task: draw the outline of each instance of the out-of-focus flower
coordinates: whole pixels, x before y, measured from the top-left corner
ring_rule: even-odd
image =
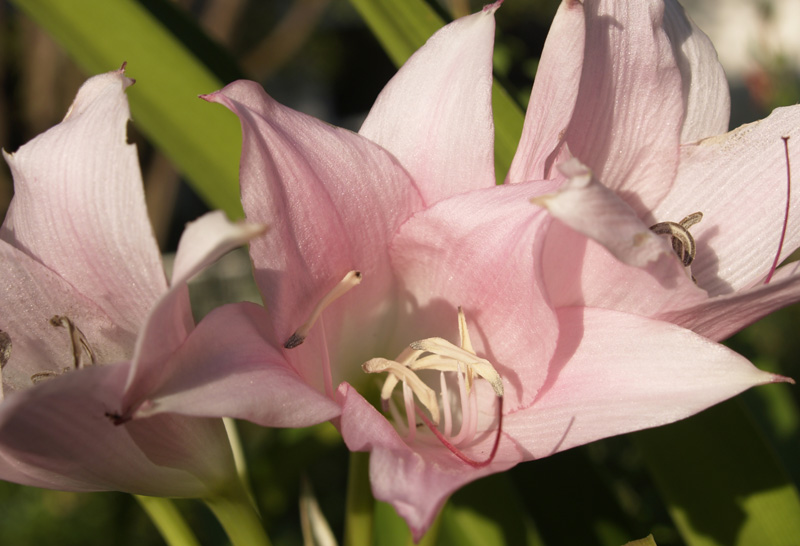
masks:
[[[800,245],[800,197],[796,193],[787,205],[787,167],[782,136],[792,137],[788,143],[795,165],[800,162],[800,107],[779,108],[767,118],[726,133],[729,117],[728,86],[709,39],[686,18],[677,2],[666,2],[664,15],[642,13],[641,21],[618,27],[608,21],[625,21],[637,9],[622,3],[586,4],[586,10],[598,10],[585,19],[587,43],[605,43],[604,47],[585,47],[585,58],[568,75],[551,67],[575,64],[575,56],[558,43],[548,43],[545,53],[551,55],[550,71],[537,77],[520,149],[508,181],[517,182],[544,177],[569,178],[558,192],[535,199],[561,221],[552,226],[545,252],[547,293],[556,307],[584,306],[616,309],[672,322],[719,341],[776,309],[800,300],[800,267],[793,263],[773,270],[781,241],[780,262]],[[563,160],[573,155],[589,169],[573,160],[556,172],[551,159],[557,155]],[[653,243],[650,228],[669,234],[661,244]],[[580,12],[572,14],[572,26],[585,25]],[[658,31],[654,39],[649,31],[648,16]]]
[[[139,399],[171,373],[169,357],[194,327],[185,281],[224,252],[263,232],[262,226],[229,223],[221,213],[212,213],[189,225],[182,237],[170,286],[166,281],[160,255],[148,221],[136,149],[125,141],[129,111],[124,89],[133,82],[120,70],[88,79],[62,122],[6,157],[15,181],[15,195],[0,233],[0,269],[3,279],[0,345],[2,349],[2,383],[0,401],[0,478],[28,485],[76,491],[117,490],[146,495],[208,497],[237,477],[222,420],[163,415],[118,426],[123,394]]]
[[[494,185],[491,68],[495,4],[446,26],[410,59],[381,93],[358,135],[282,107],[253,82],[236,82],[206,99],[223,104],[239,116],[244,131],[241,167],[242,200],[250,221],[271,223],[271,232],[251,244],[251,255],[267,312],[252,304],[223,307],[207,317],[180,351],[192,372],[172,378],[140,412],[172,411],[208,416],[207,400],[214,398],[215,410],[245,416],[272,407],[271,425],[285,408],[298,407],[298,377],[320,394],[303,398],[306,418],[322,420],[332,417],[327,401],[336,401],[337,424],[351,450],[371,450],[370,473],[375,497],[392,503],[419,539],[451,491],[481,476],[604,437],[676,421],[755,385],[784,379],[759,371],[739,355],[684,328],[631,311],[583,305],[555,306],[550,298],[552,277],[572,274],[548,259],[554,249],[576,244],[583,249],[588,239],[557,223],[547,211],[530,204],[530,198],[553,193],[566,178],[549,175],[562,152],[555,148],[575,106],[583,62],[584,27],[605,29],[586,33],[586,49],[602,49],[610,59],[618,55],[611,37],[622,34],[647,49],[659,46],[659,70],[679,69],[662,23],[663,2],[564,2],[555,20],[534,93],[549,93],[555,100],[543,112],[530,111],[527,138],[538,121],[543,136],[522,143],[519,162],[549,166],[519,184]],[[253,385],[247,376],[255,369],[270,370],[286,381],[285,395],[259,394],[269,384]],[[640,242],[680,274],[668,242],[646,229]],[[235,345],[208,352],[202,339],[210,333]],[[214,380],[226,385],[230,397],[211,396]],[[629,12],[605,16],[608,5],[625,4]],[[603,119],[616,119],[617,110],[604,110]],[[264,340],[281,351],[263,351]],[[567,63],[552,51],[562,47]],[[620,171],[632,162],[622,157]],[[382,414],[364,396],[382,406]]]

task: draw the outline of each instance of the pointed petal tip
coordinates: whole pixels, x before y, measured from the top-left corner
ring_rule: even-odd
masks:
[[[500,8],[504,1],[505,0],[497,0],[496,2],[485,5],[482,9],[483,14],[493,14]]]
[[[792,385],[796,384],[795,380],[793,378],[779,375],[776,374],[771,376],[771,383],[785,383],[792,384]]]

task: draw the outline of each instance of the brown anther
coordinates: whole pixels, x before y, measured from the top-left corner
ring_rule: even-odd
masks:
[[[80,369],[86,365],[92,365],[96,364],[96,358],[94,353],[85,336],[79,328],[66,316],[55,315],[49,320],[50,324],[56,327],[63,327],[67,329],[70,335],[73,358],[73,364],[75,369]],[[83,356],[84,352],[90,358],[88,363],[85,362]]]
[[[688,229],[702,220],[703,215],[700,211],[684,217],[679,223],[669,221],[657,223],[650,227],[650,230],[659,235],[670,235],[672,248],[685,267],[689,267],[692,263],[696,254],[696,244],[694,239]]]
[[[11,352],[12,344],[10,335],[4,331],[0,330],[0,370],[9,362]]]

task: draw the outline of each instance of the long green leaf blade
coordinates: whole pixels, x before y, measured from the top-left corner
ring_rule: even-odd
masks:
[[[89,75],[114,70],[127,61],[127,74],[139,81],[128,91],[134,123],[152,142],[166,153],[211,207],[224,209],[231,217],[243,217],[238,188],[238,160],[241,142],[240,130],[235,117],[225,110],[198,99],[198,95],[218,90],[223,84],[147,10],[133,0],[16,0],[16,4],[61,44]]]

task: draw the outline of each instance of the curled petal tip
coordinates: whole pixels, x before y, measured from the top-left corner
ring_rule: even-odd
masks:
[[[778,375],[774,375],[773,374],[771,383],[788,383],[793,385],[796,383],[794,379],[789,377]]]

